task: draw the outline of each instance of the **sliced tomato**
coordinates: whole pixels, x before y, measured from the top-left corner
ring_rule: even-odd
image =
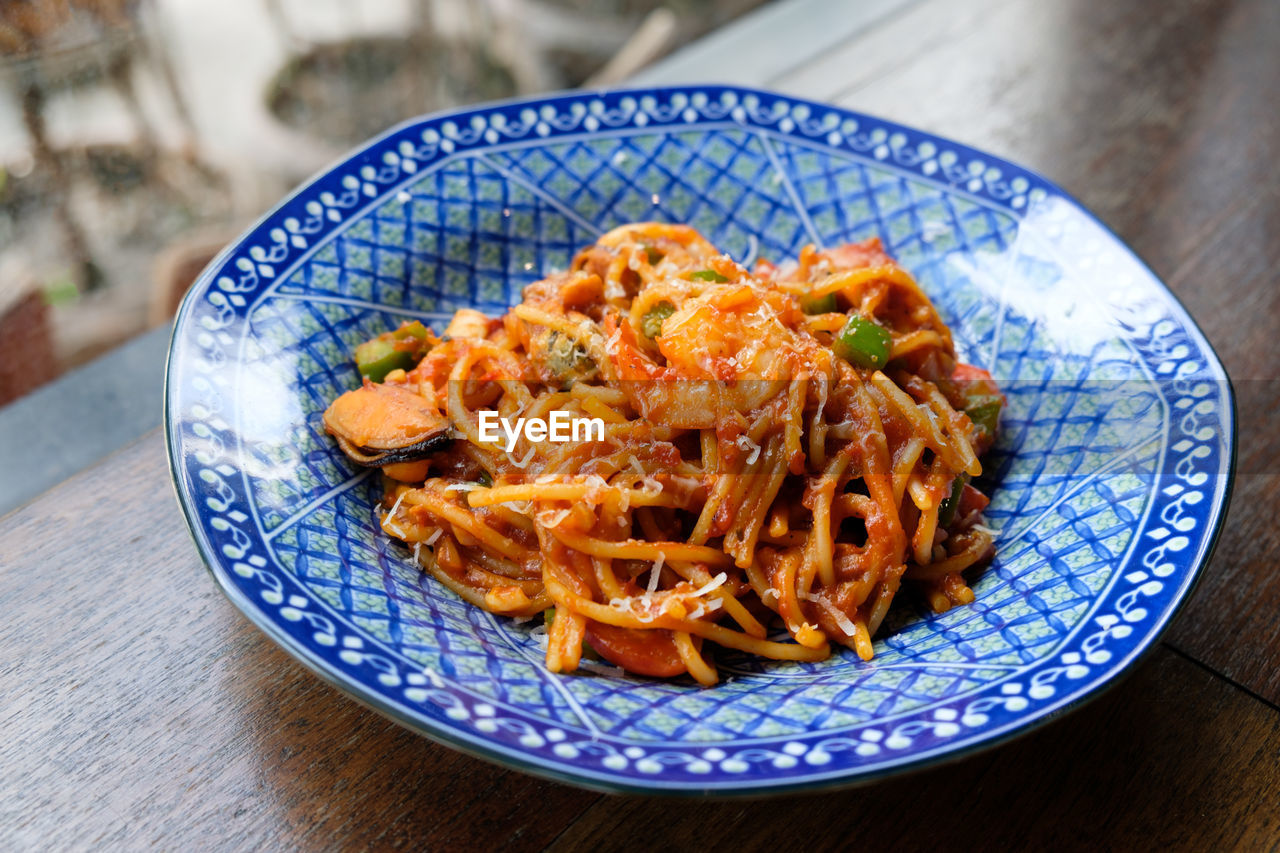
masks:
[[[586,640],[590,647],[604,659],[630,672],[655,677],[669,677],[679,675],[687,670],[678,653],[671,632],[662,629],[642,630],[609,625],[587,619],[586,630]]]
[[[883,266],[893,263],[892,258],[884,252],[883,247],[879,238],[872,238],[859,243],[852,243],[819,252],[818,257],[828,258],[835,269],[857,269],[874,266]]]
[[[988,451],[995,440],[1001,412],[1007,403],[1007,398],[987,370],[971,365],[957,362],[951,376],[952,386],[958,393],[949,393],[948,398],[952,403],[965,411],[978,429],[975,450],[980,457]]]
[[[959,518],[967,518],[971,512],[984,510],[991,501],[988,497],[970,484],[966,484],[961,495],[957,513]]]
[[[998,397],[1003,405],[1006,400],[1005,396],[996,383],[988,370],[964,363],[957,362],[951,378],[961,389],[972,405],[976,404],[983,398]]]
[[[952,376],[957,381],[984,380],[991,381],[992,377],[989,371],[979,367],[957,361]]]

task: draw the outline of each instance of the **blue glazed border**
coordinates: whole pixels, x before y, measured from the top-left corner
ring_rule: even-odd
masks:
[[[219,584],[250,619],[326,679],[412,728],[471,752],[541,774],[604,789],[679,792],[764,792],[867,779],[995,742],[1062,712],[1110,683],[1156,639],[1206,563],[1226,506],[1235,442],[1234,407],[1222,367],[1188,316],[1149,271],[1141,269],[1163,299],[1161,320],[1173,320],[1174,333],[1153,336],[1154,321],[1133,327],[1130,342],[1149,366],[1182,342],[1203,364],[1193,375],[1164,385],[1179,399],[1212,401],[1209,415],[1172,418],[1164,449],[1184,447],[1180,461],[1159,466],[1170,476],[1155,482],[1140,550],[1129,559],[1165,575],[1111,588],[1090,620],[1113,615],[1115,622],[1078,639],[1078,645],[1019,673],[1016,691],[1008,678],[973,695],[910,715],[885,732],[872,723],[834,737],[827,733],[730,746],[629,744],[617,738],[588,739],[513,708],[498,708],[429,674],[411,671],[317,608],[304,588],[272,562],[260,532],[249,525],[252,502],[229,459],[216,453],[221,439],[191,407],[216,416],[231,386],[218,384],[229,356],[217,339],[240,323],[286,268],[402,180],[441,159],[514,141],[554,140],[616,128],[697,128],[730,123],[885,163],[999,206],[1020,219],[1037,203],[1063,200],[1083,211],[1060,190],[1027,170],[952,142],[848,111],[765,92],[716,86],[581,93],[492,105],[409,122],[378,138],[291,196],[210,265],[191,290],[176,323],[167,377],[166,420],[170,459],[179,498],[199,548]],[[1190,505],[1184,495],[1203,486],[1201,475],[1212,484],[1209,499]],[[1092,220],[1131,262],[1140,264],[1101,225]],[[1180,534],[1189,540],[1179,551],[1167,547]],[[1156,530],[1170,531],[1160,539],[1146,542]],[[1193,395],[1208,380],[1210,395]]]

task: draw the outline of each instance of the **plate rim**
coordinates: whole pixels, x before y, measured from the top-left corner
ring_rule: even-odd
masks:
[[[209,262],[188,290],[174,319],[165,362],[163,420],[170,481],[189,532],[205,565],[222,592],[246,618],[307,669],[354,700],[420,735],[469,755],[544,778],[602,792],[674,796],[729,798],[852,787],[926,768],[954,762],[1028,734],[1102,696],[1134,672],[1141,661],[1161,645],[1161,639],[1194,594],[1221,540],[1235,484],[1238,460],[1238,415],[1235,391],[1224,363],[1201,327],[1166,282],[1133,249],[1085,205],[1053,181],[1034,170],[950,138],[840,106],[756,87],[713,83],[561,91],[471,104],[412,117],[354,147],[305,179],[247,227]],[[394,135],[425,123],[515,107],[568,102],[597,97],[724,93],[772,99],[836,113],[945,144],[956,152],[1028,175],[1083,214],[1158,287],[1164,308],[1177,317],[1207,358],[1206,368],[1222,381],[1223,464],[1221,497],[1209,507],[1202,544],[1159,620],[1151,623],[1146,640],[1113,665],[1111,670],[1090,680],[1064,698],[959,744],[908,755],[898,761],[864,767],[844,767],[828,775],[745,780],[736,786],[724,776],[709,777],[704,786],[670,782],[661,773],[643,781],[550,761],[541,761],[476,734],[466,738],[461,731],[415,713],[333,666],[282,629],[272,615],[237,586],[198,523],[194,497],[184,489],[180,425],[174,414],[175,394],[174,373],[190,308],[218,270],[273,218],[322,180],[354,162]]]

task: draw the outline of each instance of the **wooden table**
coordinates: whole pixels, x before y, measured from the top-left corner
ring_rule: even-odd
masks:
[[[976,145],[1039,170],[1081,198],[1142,255],[1196,316],[1236,382],[1240,403],[1240,470],[1227,529],[1193,599],[1164,641],[1123,684],[1089,706],[1019,741],[942,768],[851,791],[754,803],[672,801],[591,794],[493,767],[410,734],[327,686],[274,646],[218,593],[191,544],[169,485],[161,436],[155,432],[0,521],[0,696],[0,847],[365,847],[562,849],[639,848],[797,849],[966,846],[1000,849],[1029,846],[1275,848],[1280,842],[1280,548],[1275,520],[1280,499],[1277,361],[1280,357],[1280,109],[1280,4],[1270,0],[1111,0],[875,1],[836,15],[837,3],[791,0],[672,59],[662,75],[756,83],[878,114]]]

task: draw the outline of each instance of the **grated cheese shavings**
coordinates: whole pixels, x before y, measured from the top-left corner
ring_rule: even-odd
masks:
[[[727,581],[727,574],[722,571],[692,594],[695,597],[700,597],[718,588]]]
[[[847,637],[852,638],[857,635],[857,629],[855,624],[841,611],[825,598],[821,598],[817,600],[824,607]]]
[[[393,527],[392,523],[405,495],[407,494],[408,490],[401,490],[393,505],[383,520],[383,526],[401,538],[405,538],[405,534],[398,524]]]
[[[570,514],[571,509],[567,508],[563,508],[558,510],[546,510],[540,511],[537,515],[537,522],[547,528],[556,528]]]
[[[748,465],[754,464],[759,458],[762,448],[747,435],[743,434],[736,439],[735,443],[739,449],[745,452],[749,450],[750,454],[746,461]]]
[[[654,593],[657,588],[663,564],[666,556],[661,554],[654,562],[651,569],[646,592],[650,594]]]
[[[526,468],[529,464],[536,452],[536,447],[530,447],[523,459],[518,461],[515,458],[510,452],[504,453],[513,466],[522,469]]]
[[[654,497],[662,493],[664,489],[663,484],[655,478],[647,476],[641,479],[641,492],[647,496]]]
[[[584,496],[585,500],[592,504],[596,504],[600,503],[604,492],[608,491],[610,487],[608,483],[603,477],[598,474],[591,474],[584,479],[584,484],[587,485],[588,489]]]

